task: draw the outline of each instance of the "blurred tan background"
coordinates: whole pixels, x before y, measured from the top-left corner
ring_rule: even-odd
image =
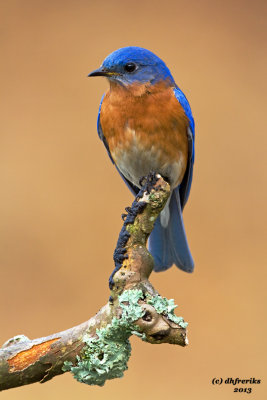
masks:
[[[107,86],[105,79],[87,79],[87,74],[99,66],[104,58],[115,49],[128,45],[138,45],[152,50],[165,61],[190,101],[196,121],[196,163],[191,195],[184,214],[186,228],[196,267],[191,276],[175,268],[160,274],[153,274],[151,280],[160,293],[180,304],[176,312],[189,322],[189,347],[183,348],[167,345],[153,346],[132,338],[132,356],[124,379],[107,382],[103,388],[91,387],[77,383],[68,373],[42,385],[36,384],[1,393],[1,399],[117,399],[204,399],[244,399],[248,395],[233,393],[233,386],[212,386],[211,381],[214,377],[255,378],[264,380],[262,384],[253,386],[249,399],[266,399],[266,222],[266,147],[267,143],[266,126],[266,1],[135,1],[1,0],[1,92],[0,177],[1,196],[0,207],[0,311],[1,319],[0,342],[21,333],[33,338],[66,329],[93,316],[108,299],[108,278],[113,268],[112,256],[121,224],[120,215],[132,200],[132,196],[113,167],[95,130],[99,101]]]

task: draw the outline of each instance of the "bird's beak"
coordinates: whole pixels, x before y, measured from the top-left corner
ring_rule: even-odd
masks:
[[[88,74],[88,77],[92,77],[99,76],[109,77],[113,76],[120,75],[120,73],[113,71],[108,70],[102,67],[101,67],[97,69]]]

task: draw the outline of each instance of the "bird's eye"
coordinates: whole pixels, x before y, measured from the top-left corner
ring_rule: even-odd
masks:
[[[136,65],[134,63],[130,62],[126,64],[125,64],[124,68],[126,72],[129,72],[130,73],[135,71],[136,67]]]

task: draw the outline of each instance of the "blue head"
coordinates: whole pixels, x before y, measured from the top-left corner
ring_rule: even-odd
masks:
[[[126,86],[136,83],[142,84],[149,83],[153,84],[162,81],[166,81],[171,85],[175,85],[174,80],[169,70],[164,62],[152,52],[143,48],[132,46],[116,50],[106,58],[100,68],[92,72],[88,76],[106,76],[110,81],[114,81]]]

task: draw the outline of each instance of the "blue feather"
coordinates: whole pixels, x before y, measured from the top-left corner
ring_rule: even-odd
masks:
[[[191,108],[187,99],[183,92],[176,86],[174,89],[174,93],[178,101],[182,106],[185,112],[185,113],[189,120],[190,126],[191,132],[192,130],[193,137],[194,139],[195,126],[193,117],[192,113]]]
[[[140,47],[134,46],[128,46],[117,50],[110,54],[103,62],[102,66],[107,69],[116,71],[121,73],[121,76],[117,78],[125,83],[134,83],[132,82],[144,83],[149,81],[152,84],[162,80],[168,79],[171,84],[176,85],[170,71],[166,65],[157,55],[146,49]],[[124,67],[127,62],[133,62],[146,68],[138,68],[134,74],[125,74]]]
[[[177,99],[184,109],[186,115],[189,120],[189,124],[190,128],[188,132],[188,159],[187,168],[183,180],[179,186],[180,200],[182,211],[187,201],[190,193],[192,181],[193,173],[193,169],[195,154],[194,148],[195,130],[195,126],[193,117],[191,109],[188,101],[186,97],[182,91],[177,87],[174,88],[174,93]]]
[[[188,272],[192,272],[194,268],[194,262],[190,252],[186,237],[183,221],[180,200],[179,188],[176,188],[172,193],[169,206],[170,215],[169,222],[166,228],[161,225],[160,216],[156,221],[155,226],[149,238],[149,242],[148,247],[154,259],[155,264],[154,269],[157,272],[163,271],[169,268],[174,264],[184,271]]]

